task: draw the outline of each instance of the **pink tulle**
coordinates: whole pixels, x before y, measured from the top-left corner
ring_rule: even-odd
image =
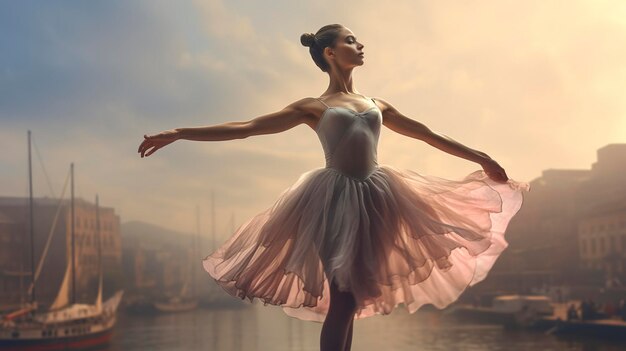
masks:
[[[508,245],[504,237],[508,223],[521,207],[524,191],[530,191],[530,184],[509,179],[506,183],[494,182],[481,170],[473,172],[461,180],[449,180],[383,165],[378,167],[365,180],[350,177],[332,168],[318,168],[302,174],[296,183],[282,193],[272,207],[257,215],[244,224],[215,252],[203,260],[203,266],[210,276],[231,295],[252,301],[257,297],[267,304],[281,306],[287,315],[304,320],[323,322],[330,306],[329,281],[334,278],[340,290],[353,292],[359,307],[354,319],[389,313],[402,302],[411,314],[425,304],[431,304],[441,309],[458,299],[464,290],[485,278],[499,256]]]

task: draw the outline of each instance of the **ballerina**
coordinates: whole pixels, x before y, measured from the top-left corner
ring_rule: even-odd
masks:
[[[294,102],[279,111],[242,122],[232,122],[210,126],[167,130],[153,135],[145,135],[138,151],[144,158],[176,140],[216,141],[240,139],[258,135],[277,133],[305,124],[317,134],[326,157],[326,166],[307,171],[290,187],[284,191],[273,205],[247,221],[215,252],[205,257],[202,262],[205,270],[227,293],[239,298],[260,299],[266,304],[281,306],[286,314],[295,318],[323,323],[320,339],[320,350],[351,350],[354,319],[387,314],[403,303],[411,314],[427,303],[443,309],[458,298],[464,290],[484,279],[499,256],[508,245],[504,238],[506,226],[522,205],[524,191],[530,191],[530,184],[509,179],[504,169],[486,153],[468,147],[404,115],[383,98],[367,98],[356,90],[352,73],[354,68],[364,64],[364,46],[350,29],[340,24],[323,26],[317,33],[304,33],[300,42],[307,47],[315,64],[329,76],[329,86],[319,98],[307,97]],[[450,180],[377,163],[377,145],[382,124],[396,132],[425,142],[443,151],[479,164],[482,168],[459,180]]]

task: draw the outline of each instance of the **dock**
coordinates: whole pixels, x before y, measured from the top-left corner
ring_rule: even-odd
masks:
[[[553,303],[555,313],[551,316],[546,316],[538,317],[532,325],[532,328],[541,330],[549,334],[566,334],[584,336],[597,336],[606,338],[626,340],[626,322],[617,316],[610,318],[605,318],[585,320],[567,320],[567,310],[570,304],[573,303],[578,306],[576,300],[564,303]]]

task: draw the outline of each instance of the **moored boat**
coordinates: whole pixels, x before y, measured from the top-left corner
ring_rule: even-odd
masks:
[[[469,304],[456,304],[446,311],[446,315],[450,315],[455,317],[488,324],[499,324],[509,328],[532,327],[533,323],[539,318],[543,316],[551,316],[554,312],[554,308],[549,297],[541,295],[503,295],[494,297],[490,306],[476,306]]]
[[[72,241],[70,246],[71,252],[66,260],[66,268],[64,277],[54,301],[46,310],[40,307],[35,295],[35,289],[40,270],[35,270],[35,264],[31,265],[31,282],[29,290],[30,301],[17,310],[0,316],[0,350],[32,351],[65,350],[83,350],[101,346],[107,344],[111,338],[116,321],[116,313],[124,292],[119,290],[103,303],[103,276],[101,260],[100,231],[98,198],[96,194],[96,230],[98,238],[98,257],[99,279],[98,292],[94,304],[83,304],[75,302],[74,279],[74,206],[74,180],[72,163],[70,172],[72,183],[71,210],[71,229]],[[31,237],[30,244],[32,253],[34,244],[33,225],[33,205],[31,161],[30,144],[30,131],[28,131],[29,159],[30,211],[30,231]],[[42,266],[45,260],[54,230],[51,230],[44,250],[40,258],[38,268]],[[59,202],[59,210],[65,191],[65,187]],[[53,229],[56,222],[56,217],[53,223]],[[57,216],[61,213],[57,209]]]

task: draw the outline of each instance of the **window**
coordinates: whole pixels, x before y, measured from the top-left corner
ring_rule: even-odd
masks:
[[[604,237],[600,237],[602,238],[599,238],[600,242],[600,246],[599,253],[601,254],[605,252],[605,242]]]
[[[611,250],[614,250],[616,245],[614,236],[610,236],[610,246]]]
[[[591,253],[594,254],[596,253],[596,238],[591,238]]]

